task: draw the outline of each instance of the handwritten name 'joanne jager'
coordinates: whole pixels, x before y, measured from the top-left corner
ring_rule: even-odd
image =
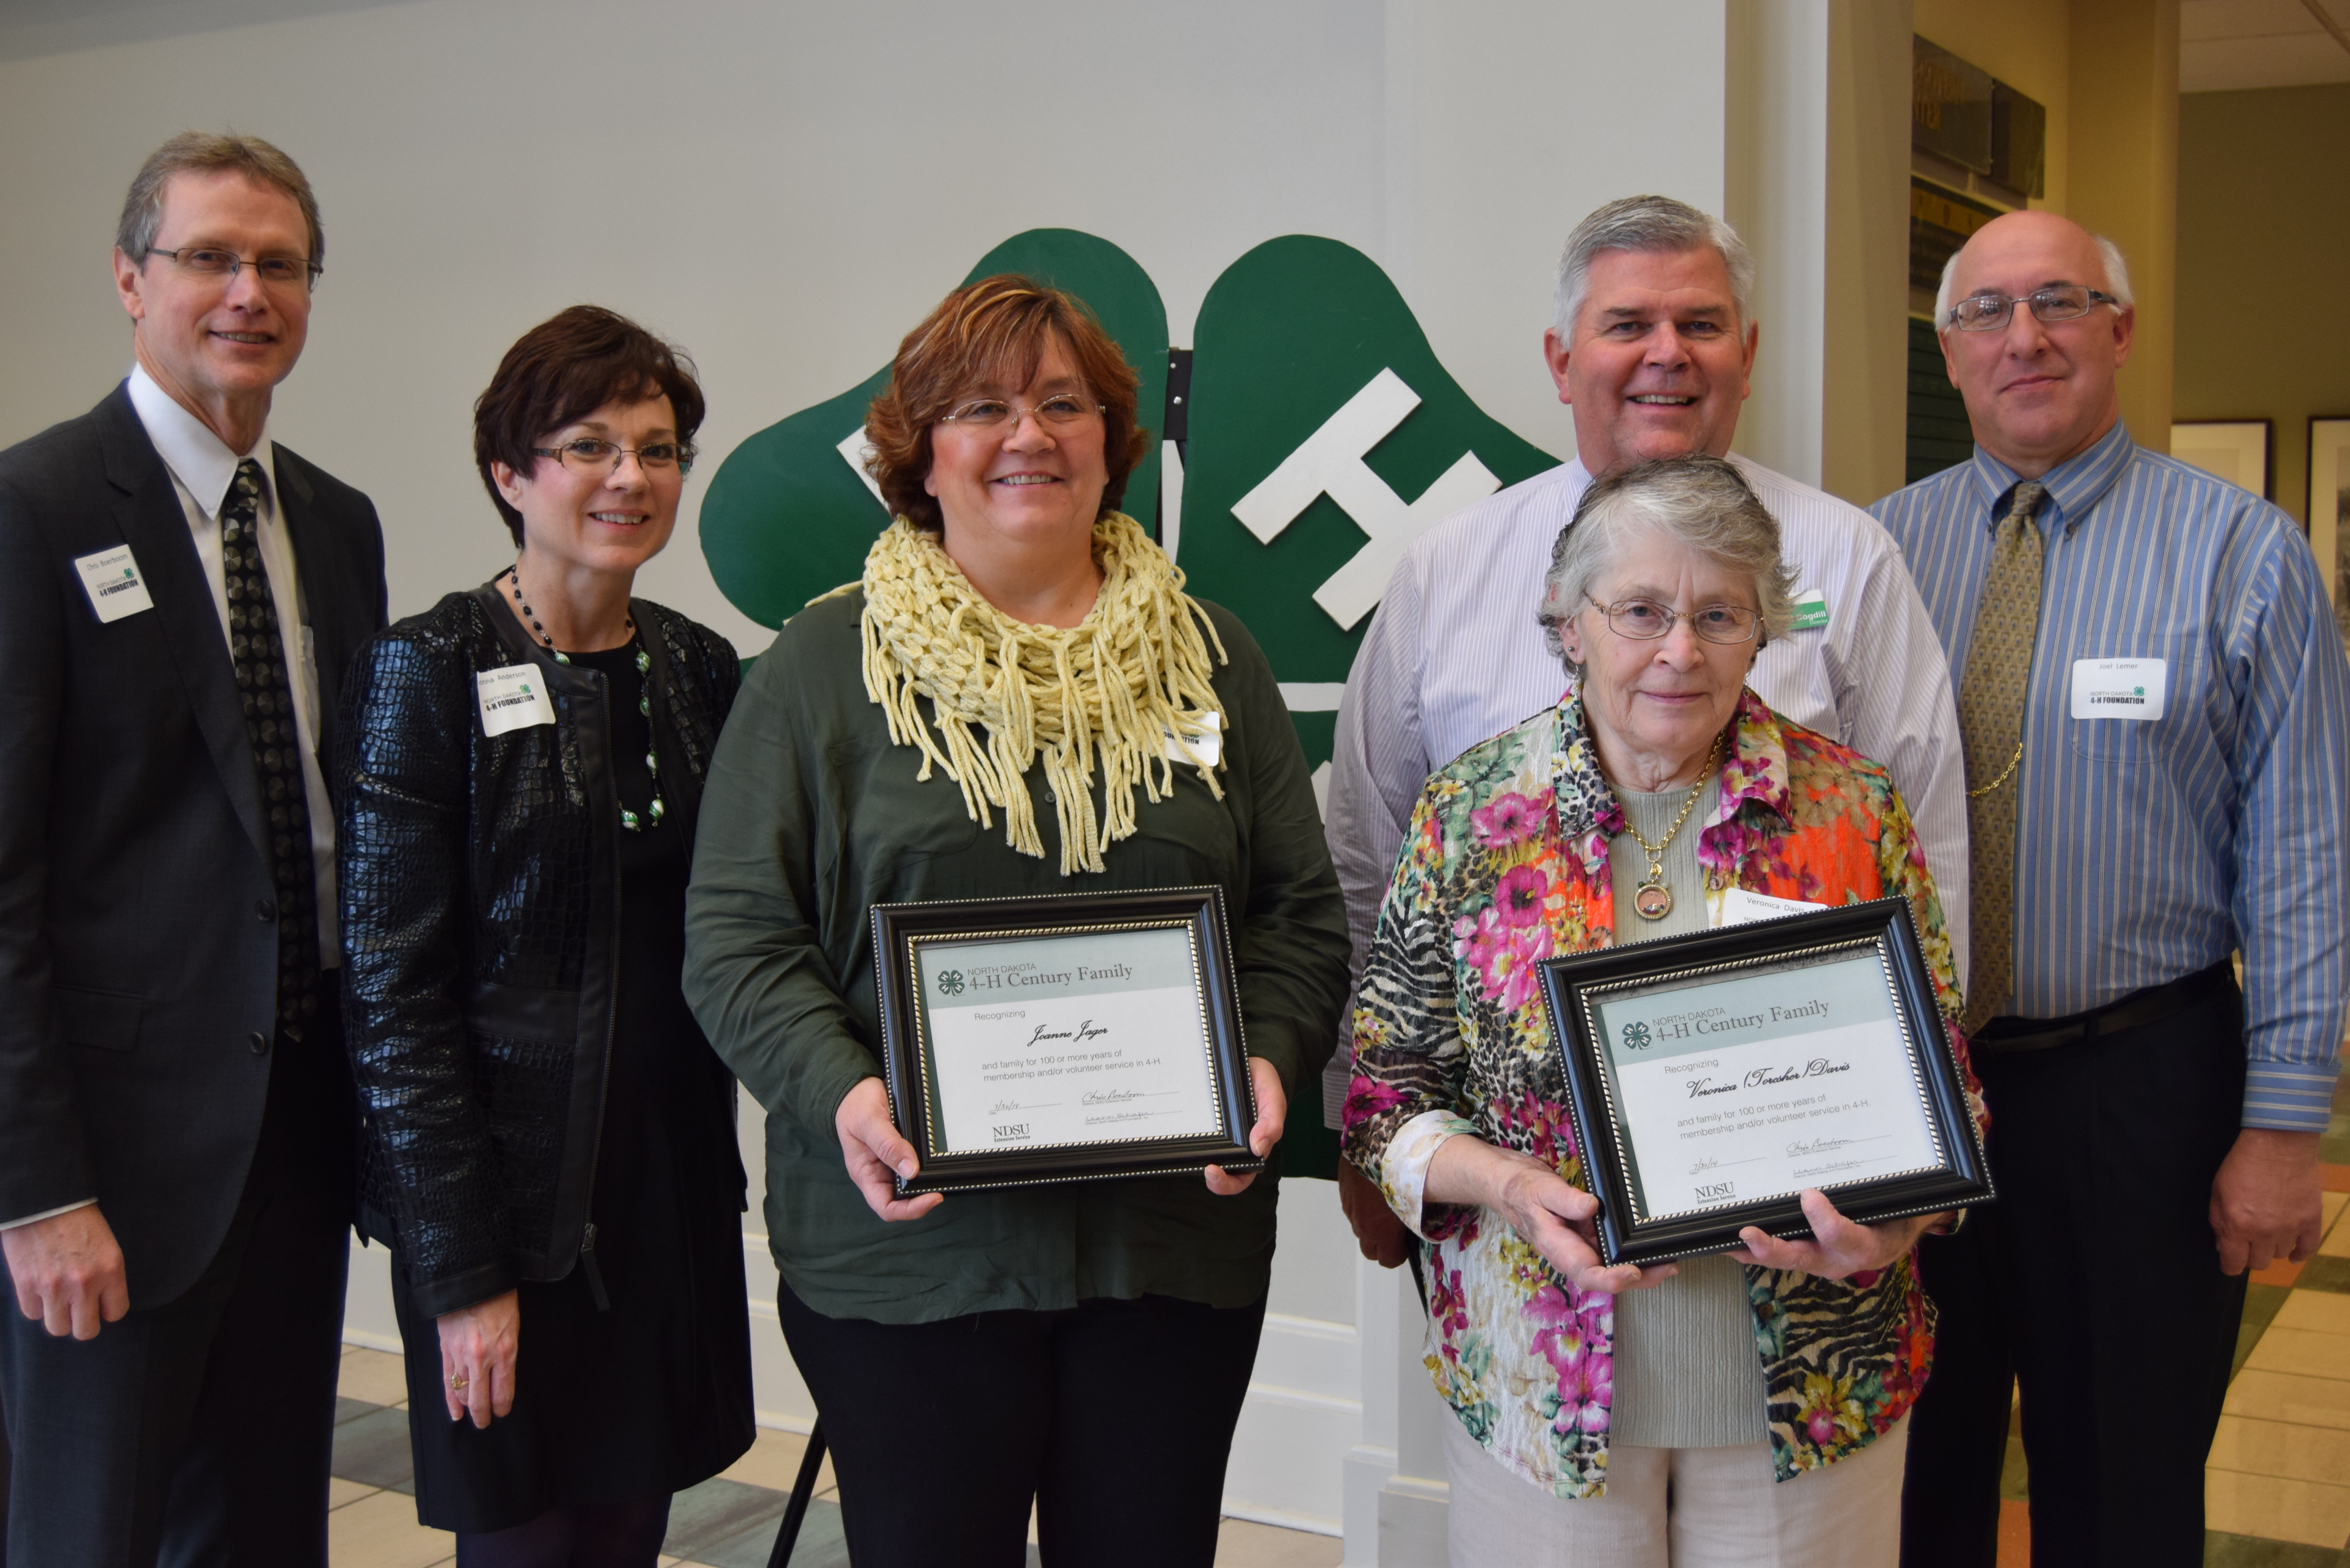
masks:
[[[1718,1084],[1704,1078],[1690,1080],[1686,1086],[1691,1098],[1731,1093],[1742,1087],[1751,1088],[1774,1085],[1801,1079],[1825,1075],[1850,1071],[1850,1063],[1833,1063],[1824,1058],[1816,1058],[1801,1067],[1792,1065],[1752,1069],[1741,1079]]]
[[[1081,1022],[1074,1030],[1052,1030],[1042,1024],[1036,1025],[1031,1039],[1023,1044],[1027,1047],[1045,1042],[1058,1041],[1082,1042],[1105,1036],[1108,1031],[1107,1026],[1096,1024],[1091,1019]]]

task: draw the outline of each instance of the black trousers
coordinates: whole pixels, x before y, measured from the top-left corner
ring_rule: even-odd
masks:
[[[1032,1497],[1036,1501],[1040,1557],[1056,1568],[1209,1568],[1214,1558],[1227,1459],[1262,1330],[1265,1302],[1227,1310],[1163,1296],[1089,1300],[1068,1311],[1000,1311],[910,1325],[827,1317],[809,1308],[783,1284],[777,1304],[791,1353],[816,1398],[837,1477],[847,1543],[857,1568],[1020,1568]]]
[[[2204,1465],[2222,1407],[2247,1280],[2222,1275],[2208,1213],[2213,1179],[2239,1133],[2245,1071],[2241,995],[2227,992],[2143,1028],[2045,1052],[1974,1057],[1992,1121],[1986,1152],[1999,1197],[1954,1236],[1926,1240],[1920,1252],[1921,1279],[1941,1313],[1931,1377],[1912,1415],[1903,1507],[1903,1568],[1992,1568],[2012,1386],[2020,1385],[2022,1434],[2029,1467],[2033,1561],[2072,1568],[2190,1568],[2204,1562]]]
[[[229,1563],[325,1568],[327,1500],[352,1199],[352,1098],[331,986],[319,1023],[305,1029],[305,1043],[276,1042],[265,1121],[237,1210],[217,1255],[191,1289],[173,1302],[134,1311],[88,1341],[53,1337],[17,1310],[12,1282],[0,1301],[0,1395],[13,1460],[6,1560],[47,1568],[221,1568]]]

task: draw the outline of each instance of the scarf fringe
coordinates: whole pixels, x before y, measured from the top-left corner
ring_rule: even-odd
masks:
[[[1060,831],[1060,874],[1103,870],[1103,851],[1136,831],[1136,786],[1154,804],[1172,794],[1175,774],[1166,741],[1209,711],[1224,718],[1211,684],[1213,667],[1230,660],[1211,622],[1183,589],[1184,576],[1129,516],[1113,513],[1096,524],[1093,548],[1105,579],[1094,607],[1076,628],[1060,628],[1016,622],[980,597],[934,538],[899,518],[874,543],[863,571],[862,670],[868,695],[883,709],[892,743],[920,750],[920,782],[939,767],[958,783],[970,817],[992,828],[992,806],[1003,810],[1008,846],[1040,859],[1044,851],[1025,775],[1041,753]],[[1216,771],[1178,742],[1215,798],[1223,797]],[[1097,764],[1105,785],[1097,813],[1091,788]],[[931,723],[923,723],[920,698],[931,700]]]

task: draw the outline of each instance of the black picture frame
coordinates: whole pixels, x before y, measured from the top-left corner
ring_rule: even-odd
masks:
[[[885,1082],[896,1127],[917,1149],[921,1165],[912,1179],[896,1179],[901,1197],[1197,1171],[1211,1164],[1236,1174],[1262,1170],[1266,1165],[1246,1143],[1255,1113],[1222,889],[1212,885],[1169,888],[877,904],[871,912]],[[916,954],[924,943],[1002,940],[1180,927],[1190,936],[1220,1127],[1214,1135],[1113,1137],[1087,1142],[959,1152],[941,1147],[935,1085],[915,981]]]
[[[1597,1033],[1595,1008],[1611,994],[1687,978],[1692,986],[1718,984],[1742,968],[1873,949],[1881,959],[1893,1010],[1940,1165],[1822,1188],[1843,1214],[1866,1224],[1990,1202],[1996,1194],[1906,899],[1884,898],[1544,961],[1539,975],[1569,1092],[1570,1110],[1588,1189],[1600,1201],[1596,1227],[1604,1262],[1646,1264],[1731,1250],[1747,1225],[1783,1239],[1812,1235],[1796,1194],[1773,1194],[1652,1216],[1639,1213],[1632,1173],[1638,1154],[1618,1109],[1614,1075]]]

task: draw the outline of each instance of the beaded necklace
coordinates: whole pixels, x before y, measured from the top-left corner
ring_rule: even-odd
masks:
[[[640,678],[639,709],[647,721],[647,750],[645,760],[653,785],[653,799],[642,817],[624,804],[619,806],[619,820],[624,830],[637,833],[660,825],[665,816],[665,804],[661,794],[650,699],[650,657],[632,616],[624,617],[634,649],[633,663]],[[557,663],[569,667],[571,659],[556,647],[522,596],[517,567],[511,566],[502,575],[511,580],[511,595],[523,617]]]

